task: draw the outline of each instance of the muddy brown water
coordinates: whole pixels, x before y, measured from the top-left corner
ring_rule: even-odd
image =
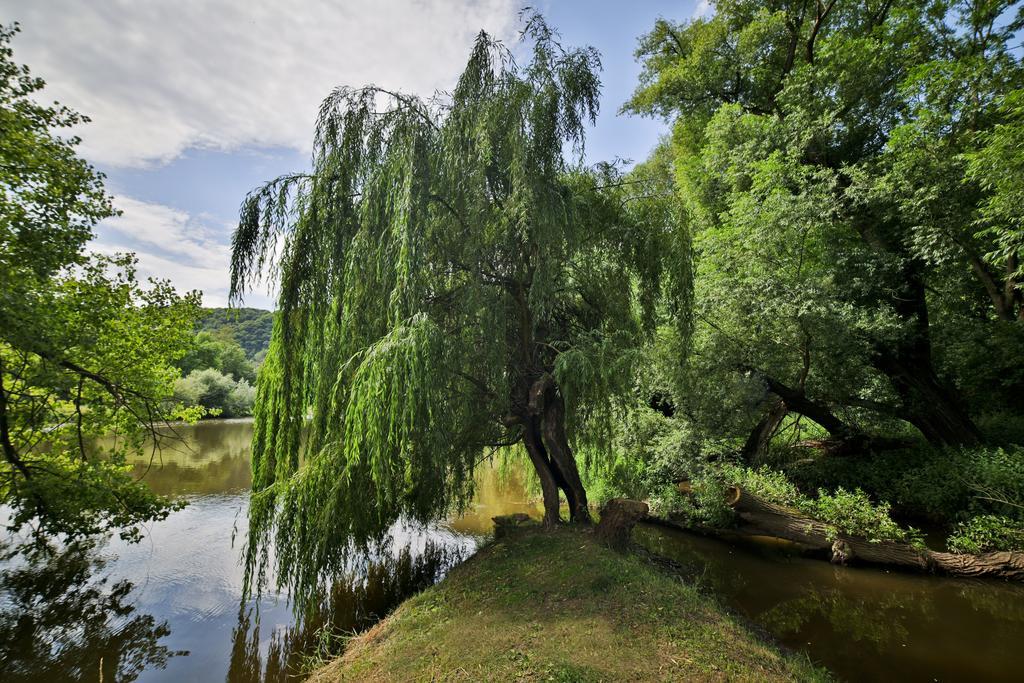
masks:
[[[248,503],[250,421],[225,420],[178,428],[185,441],[134,462],[135,470],[156,492],[186,496],[190,505],[151,527],[141,544],[127,545],[115,539],[44,563],[8,562],[0,570],[0,681],[285,681],[316,652],[334,652],[339,643],[322,639],[317,633],[341,633],[366,627],[411,593],[433,582],[490,535],[493,515],[539,511],[527,495],[522,473],[495,467],[482,470],[475,505],[463,516],[424,527],[396,524],[392,544],[339,579],[316,617],[297,624],[283,595],[270,594],[242,606],[239,555]],[[688,579],[785,646],[805,654],[846,681],[1024,681],[1024,586],[950,579],[836,566],[787,554],[767,544],[734,545],[671,530],[641,526],[634,538],[646,547],[677,562]]]

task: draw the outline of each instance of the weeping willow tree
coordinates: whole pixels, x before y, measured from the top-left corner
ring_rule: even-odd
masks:
[[[597,437],[616,397],[629,389],[635,350],[668,300],[684,306],[689,286],[688,246],[656,172],[624,176],[613,165],[582,166],[584,128],[597,117],[600,61],[594,49],[565,49],[539,17],[529,18],[521,39],[532,59],[520,67],[508,49],[481,32],[454,91],[426,100],[373,87],[337,89],[323,102],[316,127],[311,173],[283,176],[253,191],[244,202],[233,245],[232,288],[235,301],[266,274],[278,280],[279,312],[258,386],[247,565],[249,576],[263,586],[272,557],[279,586],[288,586],[299,600],[315,591],[323,577],[342,567],[351,549],[379,539],[398,518],[426,521],[467,504],[472,493],[474,468],[496,447],[522,445],[539,477],[548,525],[560,521],[560,492],[564,494],[573,523],[591,519],[573,445]]]

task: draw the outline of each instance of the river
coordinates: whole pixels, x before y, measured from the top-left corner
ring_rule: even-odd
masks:
[[[251,604],[241,605],[242,573],[238,558],[244,535],[248,495],[251,422],[226,420],[179,428],[183,440],[164,449],[152,461],[147,454],[134,464],[136,474],[158,493],[185,496],[189,506],[150,526],[143,542],[131,546],[115,539],[41,567],[9,561],[0,583],[0,679],[31,681],[79,680],[198,681],[281,681],[324,643],[315,636],[317,626],[330,622],[336,632],[363,628],[409,593],[434,581],[489,536],[492,516],[516,512],[539,513],[527,496],[521,474],[489,467],[481,470],[475,504],[467,514],[423,528],[399,524],[393,529],[394,545],[338,583],[325,610],[307,624],[297,625],[283,595],[270,594]],[[1024,669],[1024,587],[1002,583],[957,580],[832,565],[792,556],[765,545],[736,545],[643,525],[635,535],[641,544],[680,563],[688,577],[785,646],[804,653],[845,680],[953,681],[1020,680]]]

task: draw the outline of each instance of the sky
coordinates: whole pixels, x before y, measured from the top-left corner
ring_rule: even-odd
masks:
[[[179,290],[203,290],[204,306],[224,306],[228,303],[230,241],[241,200],[250,189],[281,174],[307,168],[315,116],[320,101],[336,86],[376,85],[425,96],[454,86],[476,34],[481,28],[513,45],[521,25],[518,16],[525,3],[506,0],[163,0],[0,0],[0,23],[20,22],[22,31],[13,39],[14,57],[47,82],[44,99],[60,101],[93,119],[75,132],[83,138],[80,153],[106,175],[108,188],[122,214],[99,225],[93,249],[101,253],[136,252],[140,276],[170,279]],[[665,130],[663,122],[618,114],[636,84],[640,68],[633,55],[637,40],[660,17],[678,21],[709,13],[708,0],[543,0],[532,2],[561,33],[564,44],[597,47],[603,60],[601,113],[587,140],[587,160],[644,159]],[[246,294],[245,305],[273,309],[271,293],[264,289]]]

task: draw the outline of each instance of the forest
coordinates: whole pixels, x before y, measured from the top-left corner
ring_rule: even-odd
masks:
[[[79,154],[73,128],[88,118],[41,95],[45,84],[15,59],[18,25],[0,28],[0,486],[12,552],[38,553],[112,534],[133,542],[188,501],[156,492],[138,477],[135,455],[175,439],[164,428],[252,415],[251,492],[241,521],[242,600],[280,591],[307,618],[332,597],[332,582],[388,544],[398,524],[430,525],[474,509],[485,469],[521,469],[543,538],[518,552],[550,557],[577,553],[561,534],[611,523],[629,501],[643,502],[632,520],[728,541],[772,535],[820,562],[1014,581],[1024,577],[1024,8],[1012,0],[719,0],[703,18],[656,20],[635,42],[640,76],[618,114],[660,120],[668,131],[643,160],[588,161],[585,140],[599,113],[603,58],[594,48],[569,46],[541,13],[525,9],[514,45],[480,31],[451,90],[414,94],[350,82],[326,94],[311,131],[311,166],[258,185],[243,199],[230,247],[230,308],[203,308],[200,292],[179,293],[168,279],[140,282],[133,254],[106,255],[89,249],[98,223],[118,214],[101,174]],[[274,312],[245,307],[245,297],[269,282],[277,292]],[[762,653],[774,677],[804,679],[812,673]],[[490,577],[519,576],[524,567],[510,563]],[[686,598],[652,578],[664,600]],[[588,535],[578,553],[598,553]],[[480,554],[508,563],[498,548]]]

